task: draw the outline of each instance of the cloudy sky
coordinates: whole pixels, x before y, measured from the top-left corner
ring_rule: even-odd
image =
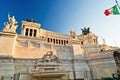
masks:
[[[19,24],[19,26],[17,30],[18,33],[20,33],[21,25],[21,21],[25,20],[28,18],[33,18],[39,23],[42,25],[41,28],[56,32],[64,34],[69,34],[70,29],[74,29],[78,35],[81,34],[81,28],[88,27],[90,27],[90,31],[97,35],[99,38],[99,43],[102,44],[102,39],[105,39],[106,43],[106,44],[120,47],[120,15],[115,15],[105,16],[104,14],[104,10],[105,10],[112,7],[116,4],[115,1],[116,0],[0,0],[0,30],[2,30],[4,26],[3,23],[8,21],[7,18],[8,13],[12,14],[10,15],[15,17]],[[118,3],[120,4],[120,1],[118,0],[119,1]]]

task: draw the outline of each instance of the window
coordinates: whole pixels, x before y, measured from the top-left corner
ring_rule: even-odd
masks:
[[[83,41],[81,43],[83,46]]]
[[[29,29],[27,27],[26,29],[25,36],[28,36],[28,33]]]
[[[56,44],[58,44],[58,39],[56,39]]]
[[[63,40],[61,40],[62,46],[63,44]]]
[[[60,45],[60,41],[59,39],[59,43]]]
[[[61,40],[62,46],[63,44],[63,40]]]
[[[48,43],[50,41],[48,37]]]
[[[36,37],[37,30],[34,30],[34,37]]]
[[[97,43],[97,39],[93,39],[93,42],[96,43]]]
[[[51,41],[52,43],[52,39],[51,37]]]
[[[53,43],[55,44],[55,39],[53,39]]]
[[[44,36],[41,37],[44,38]]]
[[[30,36],[32,36],[32,34],[33,30],[31,28],[30,30]]]

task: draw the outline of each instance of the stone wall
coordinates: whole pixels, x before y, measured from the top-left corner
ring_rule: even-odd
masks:
[[[13,62],[13,58],[9,56],[2,56],[0,57],[0,80],[3,78],[6,78],[6,80],[10,80],[12,78],[13,79],[14,76],[14,71],[16,71],[14,70],[14,62]],[[9,79],[9,78],[11,78]]]
[[[10,33],[0,32],[0,55],[7,56],[13,56],[15,43],[14,43],[17,35],[13,33]]]
[[[108,51],[104,52],[100,52],[100,53],[93,56],[91,56],[91,59],[90,57],[88,61],[90,66],[92,70],[92,71],[93,75],[92,73],[94,79],[101,79],[103,77],[111,77],[112,79],[112,75],[114,72],[115,74],[117,70],[114,58],[113,57],[113,52],[111,51]]]

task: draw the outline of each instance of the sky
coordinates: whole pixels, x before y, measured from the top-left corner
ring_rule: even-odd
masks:
[[[82,33],[81,28],[88,27],[90,27],[90,31],[95,34],[99,37],[99,43],[102,44],[103,42],[103,40],[104,38],[107,45],[116,46],[120,47],[120,21],[120,15],[115,15],[105,16],[104,13],[105,10],[110,8],[114,6],[116,4],[115,1],[116,0],[0,0],[0,29],[1,31],[4,27],[4,22],[7,22],[8,20],[8,14],[9,12],[11,16],[15,16],[16,20],[17,20],[18,24],[17,32],[20,33],[21,25],[21,21],[23,21],[29,18],[33,18],[37,21],[36,22],[41,24],[41,28],[44,29],[63,34],[70,34],[69,32],[72,28],[75,32],[76,30],[77,35],[81,34]],[[120,1],[118,0],[119,5],[120,3]]]

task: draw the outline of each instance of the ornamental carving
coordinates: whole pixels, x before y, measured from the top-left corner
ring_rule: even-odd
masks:
[[[48,52],[43,56],[41,60],[44,62],[59,62],[59,60],[57,56],[52,53],[54,52],[50,51]]]

